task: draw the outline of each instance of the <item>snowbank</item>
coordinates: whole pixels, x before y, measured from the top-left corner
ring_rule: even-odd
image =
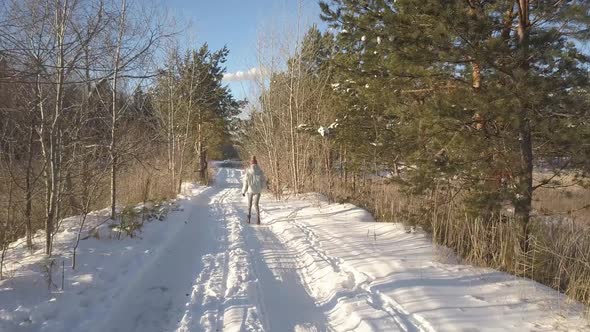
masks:
[[[184,222],[182,208],[177,208],[166,220],[155,218],[148,222],[131,238],[122,235],[118,241],[116,228],[112,227],[113,221],[108,218],[109,213],[107,209],[90,213],[86,220],[76,258],[77,264],[76,270],[71,269],[73,248],[79,227],[80,216],[64,219],[59,231],[54,238],[54,254],[50,261],[44,254],[44,232],[40,231],[33,237],[36,249],[32,252],[26,249],[23,239],[11,244],[6,261],[7,279],[0,281],[0,331],[55,331],[90,330],[112,309],[111,305],[142,273],[141,267],[145,266],[158,255],[159,245],[171,234],[183,230]],[[193,197],[203,191],[204,187],[184,186],[184,192],[175,203],[183,206]]]
[[[493,270],[457,264],[452,254],[436,248],[424,234],[407,232],[400,224],[376,223],[368,212],[349,204],[329,204],[317,196],[312,200],[296,200],[265,204],[265,217],[272,231],[297,255],[301,277],[318,307],[328,314],[331,327],[338,331],[391,331],[395,330],[412,331],[569,331],[590,330],[582,305],[541,284]]]

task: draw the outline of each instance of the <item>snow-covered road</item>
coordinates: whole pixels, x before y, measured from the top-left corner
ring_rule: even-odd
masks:
[[[241,170],[224,168],[218,171],[215,186],[199,193],[184,205],[186,227],[179,228],[158,245],[158,254],[143,267],[136,280],[130,281],[129,287],[117,297],[103,321],[96,325],[94,330],[98,332],[107,331],[291,331],[297,330],[327,331],[327,318],[316,307],[314,299],[308,294],[298,273],[299,266],[296,262],[296,253],[286,247],[267,226],[246,224],[244,201],[240,193]]]
[[[536,283],[492,270],[456,264],[434,247],[423,233],[407,233],[403,226],[389,223],[375,223],[367,212],[350,204],[328,204],[319,194],[281,201],[262,196],[262,225],[246,224],[246,203],[240,192],[241,169],[219,168],[213,187],[187,187],[185,195],[177,200],[178,208],[163,222],[156,221],[146,224],[139,237],[121,239],[90,238],[81,243],[79,268],[66,274],[66,290],[53,289],[47,293],[33,256],[12,279],[0,281],[0,331],[140,331],[144,332],[169,331],[425,331],[567,331],[590,330],[583,306],[568,301],[563,295]],[[73,237],[67,222],[57,247],[66,254]]]

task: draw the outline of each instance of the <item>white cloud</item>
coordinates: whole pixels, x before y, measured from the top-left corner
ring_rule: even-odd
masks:
[[[238,71],[231,73],[225,73],[223,77],[223,80],[227,82],[232,82],[253,80],[257,79],[262,76],[262,72],[259,67],[254,67],[252,68],[251,68],[246,71]]]

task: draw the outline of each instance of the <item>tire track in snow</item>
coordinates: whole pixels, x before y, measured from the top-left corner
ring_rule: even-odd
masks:
[[[223,325],[219,327],[239,331],[264,331],[263,324],[260,319],[260,304],[257,300],[258,282],[256,275],[252,269],[252,260],[247,247],[245,239],[245,227],[239,216],[236,206],[237,201],[226,201],[223,206],[224,210],[227,230],[227,266],[228,274],[226,279],[225,298],[223,316]],[[236,170],[232,169],[227,169],[228,174],[227,179],[232,180],[234,184],[239,184],[239,179],[235,176]],[[238,188],[230,188],[231,197],[240,197]]]
[[[202,257],[203,267],[196,280],[191,293],[191,300],[186,304],[187,309],[176,331],[181,332],[186,332],[201,329],[204,322],[209,322],[212,320],[207,318],[208,313],[217,308],[217,304],[219,300],[220,291],[216,285],[221,285],[221,282],[217,282],[216,275],[222,262],[221,263],[222,256],[218,253],[214,254],[207,254]],[[210,322],[210,331],[214,329]]]
[[[270,325],[269,318],[267,315],[267,310],[263,301],[261,301],[260,294],[263,294],[263,290],[260,284],[259,274],[257,270],[256,265],[252,256],[251,252],[249,252],[249,261],[252,262],[251,267],[255,280],[255,292],[256,304],[259,311],[259,317],[261,318],[260,323],[263,331],[270,331]]]
[[[300,272],[301,268],[300,262],[296,259],[297,253],[288,247],[268,226],[270,224],[263,224],[245,228],[245,239],[251,251],[252,267],[257,278],[259,306],[262,310],[265,327],[268,331],[287,331],[304,332],[331,331],[326,317],[313,298],[309,293]]]
[[[401,305],[393,299],[377,290],[373,289],[372,285],[374,278],[349,266],[342,258],[338,257],[330,256],[322,247],[321,241],[315,232],[306,225],[297,221],[293,217],[291,224],[298,228],[305,236],[310,245],[310,249],[314,251],[317,255],[331,266],[336,273],[346,273],[352,280],[352,290],[349,295],[366,297],[366,302],[373,308],[384,312],[393,319],[398,327],[406,332],[435,332],[435,329],[424,318],[419,315],[410,313]]]
[[[220,291],[216,311],[213,317],[208,317],[209,323],[211,318],[215,318],[215,331],[223,331],[223,322],[224,314],[223,316],[225,297],[227,287],[228,269],[229,265],[228,260],[228,255],[226,249],[228,244],[227,223],[226,218],[227,216],[223,207],[225,201],[230,193],[229,188],[226,188],[223,195],[213,204],[215,213],[213,215],[218,222],[223,225],[224,230],[223,235],[220,241],[220,245],[223,251],[221,254],[221,263],[222,267],[221,272],[221,285],[219,291]]]
[[[202,257],[203,267],[193,286],[193,291],[184,316],[177,331],[190,331],[195,330],[210,331],[264,331],[257,306],[253,302],[256,280],[252,275],[250,268],[250,260],[243,237],[243,227],[235,206],[236,202],[230,198],[239,196],[237,185],[239,181],[233,169],[220,169],[217,176],[218,186],[223,188],[221,192],[209,202],[210,213],[208,222],[215,225],[217,248],[215,252]]]
[[[227,231],[225,225],[225,218],[222,207],[223,203],[230,194],[229,188],[224,188],[217,195],[213,197],[209,203],[210,208],[208,222],[212,224],[215,230],[214,236],[217,243],[217,247],[214,253],[204,255],[201,259],[203,262],[203,267],[193,286],[190,302],[186,304],[188,308],[177,331],[185,332],[197,329],[205,331],[218,331],[222,323],[219,319],[222,319],[223,305],[227,275],[227,259],[225,249],[227,246]]]

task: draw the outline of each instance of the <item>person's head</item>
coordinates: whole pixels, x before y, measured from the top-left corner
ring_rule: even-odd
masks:
[[[252,156],[250,163],[252,165],[256,165],[258,164],[257,160],[255,156]]]

